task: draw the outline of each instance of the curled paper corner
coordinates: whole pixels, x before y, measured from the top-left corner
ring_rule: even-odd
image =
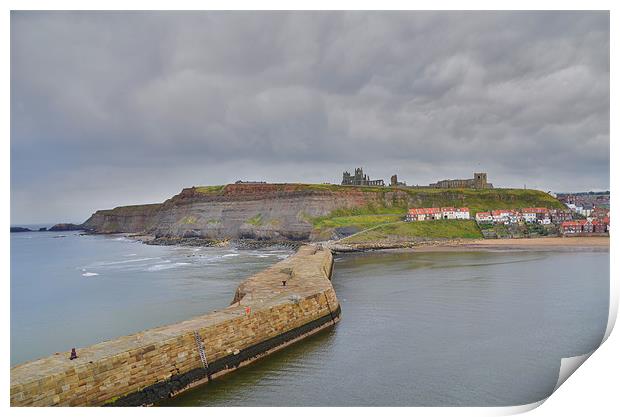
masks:
[[[592,351],[582,355],[572,357],[562,358],[561,361],[558,379],[552,393],[548,396],[539,401],[528,404],[517,406],[506,407],[498,410],[500,415],[511,415],[524,413],[532,410],[538,407],[544,403],[587,359],[593,354],[596,349]]]
[[[541,405],[546,401],[548,397],[541,400],[532,403],[516,406],[502,407],[497,415],[513,415],[525,413],[535,409]]]
[[[618,312],[618,301],[617,296],[615,297],[612,296],[610,300],[609,312],[608,316],[608,320],[605,333],[601,342],[601,344],[605,342],[608,338],[615,326],[616,321]]]
[[[582,355],[571,357],[561,359],[560,371],[559,372],[558,379],[553,391],[554,392],[585,362],[592,354],[594,350],[590,352]]]

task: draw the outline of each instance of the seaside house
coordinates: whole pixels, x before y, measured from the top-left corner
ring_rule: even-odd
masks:
[[[551,218],[549,216],[545,216],[539,219],[538,218],[538,223],[543,225],[547,225],[551,224]]]
[[[529,208],[523,208],[521,211],[522,216],[524,221],[530,223],[537,222],[541,224],[550,224],[551,220],[548,208],[542,207],[531,207]]]
[[[567,210],[552,209],[554,210],[550,210],[549,215],[550,213],[551,222],[555,224],[561,224],[562,222],[574,220],[571,212]]]
[[[592,234],[592,233],[599,234],[609,233],[609,218],[601,220],[576,220],[563,222],[561,225],[561,231],[563,235],[569,235]]]
[[[438,208],[411,208],[408,212],[407,217],[407,221],[420,221],[441,219],[441,210]]]
[[[460,207],[462,208],[457,208],[455,209],[455,213],[456,219],[468,220],[470,219],[470,215],[469,208],[465,207]]]
[[[442,207],[441,209],[441,213],[442,219],[456,219],[456,212],[454,207]]]
[[[561,224],[561,231],[563,235],[581,234],[583,231],[582,222],[586,222],[582,220],[576,220],[574,221],[566,221]]]
[[[464,208],[444,207],[440,208],[434,207],[428,208],[409,208],[406,218],[406,221],[421,221],[445,219],[469,219],[470,217],[468,208]]]
[[[512,224],[517,223],[519,219],[518,213],[512,210],[506,210],[492,210],[491,214],[493,218],[493,222],[497,223]]]
[[[494,220],[492,214],[489,212],[477,212],[475,218],[477,222],[487,222],[491,223]]]
[[[532,223],[536,222],[536,212],[531,208],[524,208],[522,211],[522,216],[524,221],[528,223]]]

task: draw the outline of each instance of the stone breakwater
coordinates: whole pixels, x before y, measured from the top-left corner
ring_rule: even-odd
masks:
[[[70,361],[68,352],[21,364],[11,369],[10,406],[49,406],[148,405],[225,374],[323,329],[332,326],[339,320],[340,310],[339,303],[330,281],[333,264],[332,254],[329,250],[314,246],[302,246],[296,254],[249,278],[238,287],[231,305],[224,309],[175,324],[159,327],[76,350],[78,358]]]

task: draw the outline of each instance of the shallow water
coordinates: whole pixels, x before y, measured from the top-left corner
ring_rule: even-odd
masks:
[[[98,342],[150,328],[183,320],[227,306],[232,299],[237,285],[247,277],[288,256],[292,252],[287,250],[238,250],[227,248],[187,248],[167,246],[149,246],[120,236],[80,236],[78,232],[29,232],[11,234],[11,365]]]
[[[605,250],[567,251],[503,251],[350,255],[337,258],[333,282],[342,306],[342,320],[333,328],[161,404],[173,406],[505,406],[535,402],[550,395],[556,383],[562,357],[580,355],[598,347],[606,328],[609,300],[609,252]]]

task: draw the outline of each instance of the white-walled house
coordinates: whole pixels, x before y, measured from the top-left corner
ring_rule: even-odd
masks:
[[[406,216],[406,221],[414,221],[437,220],[444,219],[448,220],[455,219],[461,219],[468,220],[470,217],[468,208],[461,208],[445,207],[441,208],[433,207],[428,208],[410,208]]]
[[[441,218],[444,219],[456,219],[456,213],[455,208],[451,207],[442,207],[441,210]]]
[[[515,223],[518,221],[518,217],[517,213],[512,210],[495,210],[491,212],[493,218],[493,222],[498,223],[505,223],[503,224]]]
[[[441,214],[441,210],[438,208],[409,208],[406,219],[408,221],[420,221],[441,219],[442,218]]]
[[[477,222],[493,222],[494,219],[493,218],[492,214],[489,212],[477,212],[475,218]]]
[[[456,219],[468,220],[470,219],[470,215],[469,208],[465,207],[460,207],[462,208],[457,208],[455,209],[455,213]]]
[[[536,221],[536,214],[535,212],[527,211],[524,209],[522,213],[523,220],[528,223],[535,223]]]

